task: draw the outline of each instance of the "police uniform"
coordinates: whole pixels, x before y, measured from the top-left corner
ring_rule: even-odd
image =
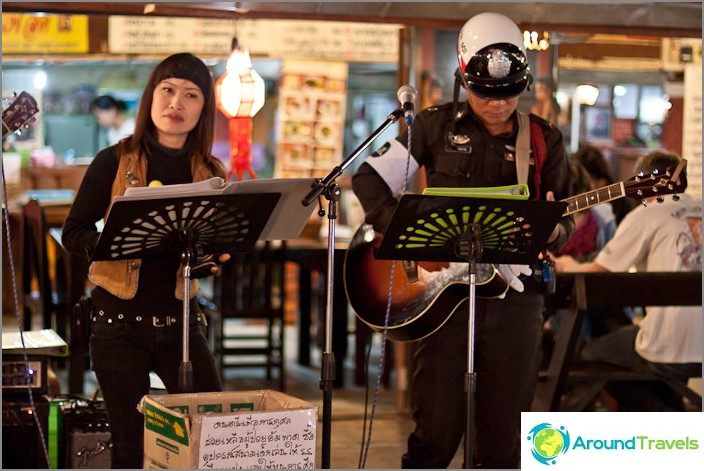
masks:
[[[458,111],[452,103],[420,111],[410,129],[410,159],[408,159],[408,129],[383,146],[361,165],[352,180],[353,188],[366,213],[366,221],[383,233],[386,229],[403,189],[407,167],[410,179],[421,167],[425,167],[428,187],[489,187],[516,184],[515,145],[518,127],[516,112],[512,117],[514,124],[512,133],[492,136],[468,106]],[[520,466],[520,411],[530,411],[537,376],[543,320],[542,313],[544,298],[532,277],[524,277],[524,292],[509,290],[504,299],[477,299],[475,314],[475,333],[474,352],[477,383],[475,398],[476,411],[474,422],[476,428],[475,465],[490,468],[514,468]],[[454,457],[466,428],[464,377],[467,369],[468,305],[466,300],[438,331],[417,343],[412,388],[413,418],[417,426],[409,436],[407,453],[402,457],[403,468],[446,468]],[[547,154],[541,168],[539,189],[535,184],[535,156],[531,155],[528,182],[531,198],[553,191],[556,201],[568,197],[570,185],[568,160],[561,133],[545,120],[531,114],[530,121],[538,124],[544,137]],[[573,220],[568,217],[562,219],[560,236],[547,249],[557,249],[565,243],[573,231]]]

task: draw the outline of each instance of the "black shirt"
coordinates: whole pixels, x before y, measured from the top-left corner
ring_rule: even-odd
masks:
[[[453,119],[453,105],[449,104],[429,108],[419,113],[411,127],[411,153],[418,165],[425,168],[428,187],[487,187],[517,184],[517,174],[515,160],[515,145],[518,127],[516,113],[511,117],[514,121],[513,132],[492,136],[468,106],[456,119]],[[540,173],[540,192],[535,187],[535,163],[533,154],[527,181],[532,199],[539,193],[543,199],[548,191],[553,191],[557,201],[570,196],[570,179],[568,158],[561,133],[548,122],[534,115],[530,115],[530,122],[538,125],[543,134],[547,154]],[[383,176],[376,172],[366,161],[352,178],[353,188],[365,211],[367,221],[383,232],[389,223],[397,202]],[[562,235],[548,248],[552,250],[564,244],[572,233],[574,224],[572,218],[568,217],[559,221],[564,228]],[[384,154],[398,148],[387,144],[377,151],[378,158],[386,158]],[[406,149],[408,137],[407,128],[395,139]],[[463,145],[457,145],[451,136],[459,136]],[[398,168],[398,172],[403,172],[403,168]]]
[[[92,252],[99,236],[95,223],[103,218],[111,202],[111,190],[118,168],[117,145],[105,149],[98,153],[90,165],[84,177],[63,228],[62,242],[69,251],[83,254]],[[182,301],[175,298],[176,275],[180,265],[180,257],[178,252],[171,251],[160,255],[143,259],[140,267],[138,290],[134,298],[130,300],[123,300],[98,287],[93,290],[91,295],[96,306],[115,312],[145,315],[177,315],[182,312],[183,306]],[[156,179],[165,185],[192,182],[191,166],[188,151],[171,149],[152,143],[147,158],[147,182],[141,183],[145,186]]]

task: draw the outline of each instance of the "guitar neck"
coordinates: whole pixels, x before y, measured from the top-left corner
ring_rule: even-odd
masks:
[[[626,196],[623,182],[619,182],[614,184],[565,199],[560,201],[569,203],[563,215],[563,217],[588,209],[599,204],[615,200]]]

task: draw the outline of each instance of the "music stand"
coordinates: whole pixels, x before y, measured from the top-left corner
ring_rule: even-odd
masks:
[[[476,264],[480,261],[490,263],[513,264],[530,264],[536,260],[540,251],[544,248],[553,229],[565,211],[567,203],[559,202],[449,196],[405,195],[400,200],[381,244],[375,252],[375,257],[379,259],[444,261],[449,262],[469,262],[469,300],[467,368],[465,376],[466,404],[466,420],[464,461],[465,467],[472,468],[475,435],[474,424],[474,399],[477,378],[474,369],[474,322],[476,295]]]
[[[189,356],[189,334],[191,266],[196,260],[204,255],[252,251],[279,200],[282,193],[236,194],[224,194],[219,190],[203,192],[199,195],[180,196],[166,195],[157,198],[120,196],[114,199],[97,244],[90,261],[135,259],[178,252],[181,260],[184,280],[183,313],[183,342],[182,361],[179,371],[179,387],[182,393],[192,392],[192,367]]]

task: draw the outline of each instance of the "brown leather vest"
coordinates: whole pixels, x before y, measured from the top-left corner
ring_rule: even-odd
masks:
[[[95,261],[90,264],[88,278],[92,282],[121,299],[133,299],[137,292],[141,262],[141,258],[115,261]],[[145,157],[140,158],[135,152],[121,156],[115,179],[112,186],[112,197],[123,195],[128,187],[145,186],[147,171],[147,163]],[[183,272],[180,267],[176,274],[177,279],[175,293],[175,297],[182,301],[184,297],[184,283]],[[203,180],[210,176],[204,166],[201,166],[194,171],[194,182]],[[190,298],[196,297],[200,290],[197,280],[190,280]]]

